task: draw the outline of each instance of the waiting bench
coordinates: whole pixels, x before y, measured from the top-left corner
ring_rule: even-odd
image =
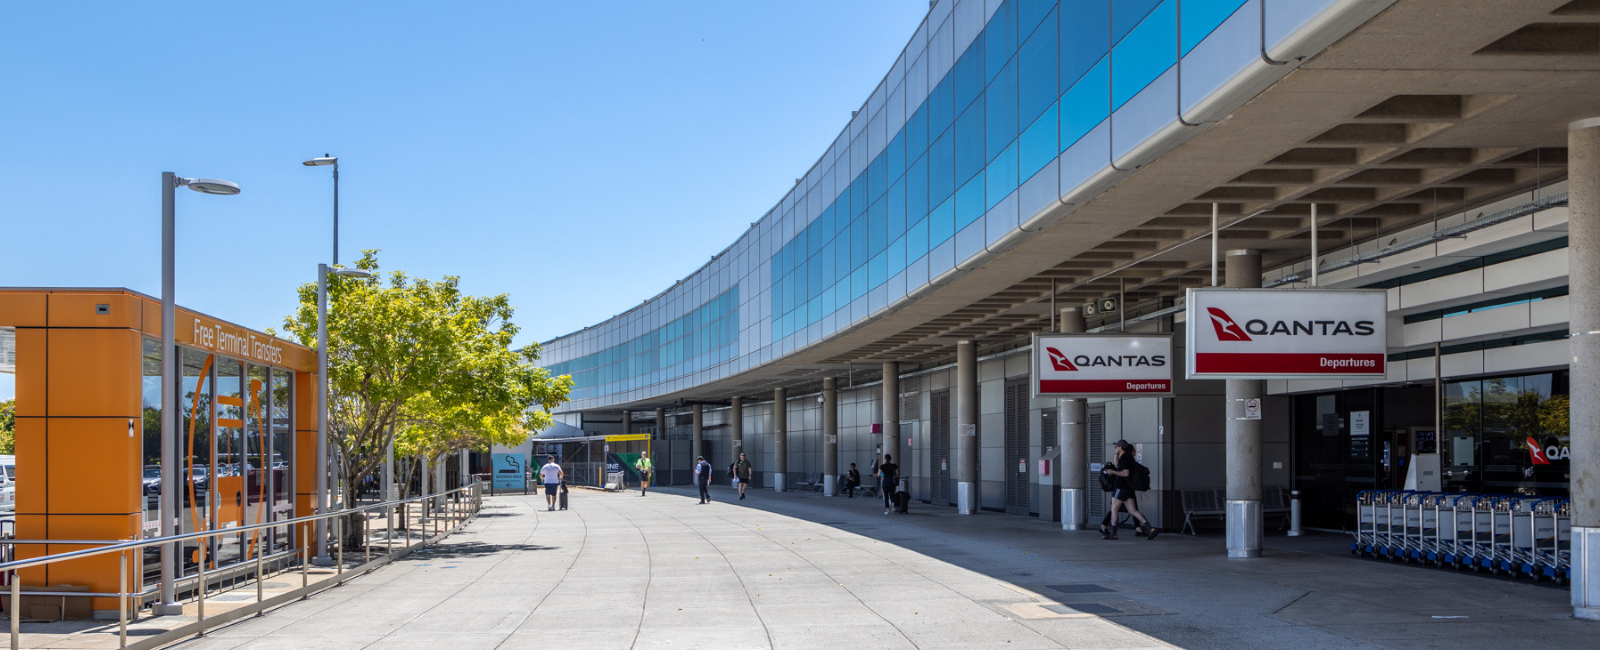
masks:
[[[1197,518],[1213,518],[1224,519],[1226,515],[1226,506],[1225,490],[1217,489],[1188,489],[1180,491],[1185,520],[1181,531],[1186,530],[1192,535],[1196,533],[1193,522]],[[1289,523],[1290,506],[1286,497],[1286,490],[1280,486],[1268,486],[1263,489],[1262,508],[1263,516],[1282,516],[1280,528],[1286,528]]]

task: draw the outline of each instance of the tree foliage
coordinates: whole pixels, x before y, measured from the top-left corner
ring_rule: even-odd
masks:
[[[510,346],[518,329],[511,321],[515,310],[506,295],[478,297],[462,294],[457,276],[437,281],[411,278],[399,270],[380,275],[376,250],[368,250],[355,266],[375,274],[371,279],[328,277],[329,445],[349,481],[356,483],[382,466],[388,444],[395,441],[397,456],[416,455],[434,460],[461,449],[487,450],[490,444],[519,445],[530,432],[550,425],[547,411],[565,400],[573,384],[569,376],[553,377],[535,365],[540,350],[536,344],[514,351]],[[315,348],[317,337],[316,285],[308,284],[299,288],[299,308],[285,320],[285,330],[302,343]]]
[[[0,400],[0,454],[14,454],[15,440],[15,399]]]

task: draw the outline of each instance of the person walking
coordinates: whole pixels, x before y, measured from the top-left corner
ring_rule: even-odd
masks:
[[[555,511],[558,490],[564,478],[564,472],[558,464],[554,455],[548,455],[546,464],[541,467],[540,472],[541,481],[544,486],[549,511]]]
[[[885,515],[889,515],[893,511],[894,505],[893,495],[897,490],[899,480],[898,473],[898,466],[892,462],[892,455],[884,454],[882,463],[878,465],[877,471],[880,482],[880,490],[882,494],[885,507]]]
[[[845,487],[848,498],[853,498],[853,492],[860,484],[860,474],[855,463],[850,463],[845,482]]]
[[[700,498],[700,504],[705,504],[710,503],[709,485],[711,476],[712,466],[707,462],[703,456],[698,456],[694,470],[695,480],[699,490]]]
[[[1132,444],[1124,440],[1120,440],[1115,443],[1116,463],[1101,470],[1114,478],[1115,488],[1112,494],[1112,508],[1109,514],[1111,525],[1109,534],[1103,535],[1103,539],[1118,540],[1116,524],[1119,510],[1126,510],[1139,523],[1134,530],[1152,540],[1160,533],[1138,510],[1136,502],[1136,494],[1141,477],[1148,476],[1148,470],[1134,458],[1134,449]]]
[[[744,452],[740,452],[738,459],[733,466],[734,478],[738,488],[739,500],[745,499],[746,490],[753,476],[753,465],[748,461]]]
[[[641,479],[640,487],[641,487],[640,497],[645,496],[653,471],[653,464],[648,453],[642,455],[636,463],[635,468],[639,472]]]

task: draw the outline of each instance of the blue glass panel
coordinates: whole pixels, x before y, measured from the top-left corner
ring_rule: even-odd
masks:
[[[887,214],[886,201],[881,200],[874,203],[869,210],[867,222],[869,247],[867,252],[868,256],[876,256],[887,244],[886,236],[887,232],[886,224]]]
[[[868,268],[868,283],[870,288],[875,288],[883,284],[887,279],[886,254],[879,254],[869,261]]]
[[[1018,95],[1018,116],[1020,124],[1029,124],[1059,98],[1059,74],[1058,31],[1056,27],[1056,13],[1052,11],[1044,18],[1042,26],[1023,43],[1017,58],[1019,91]]]
[[[906,189],[906,210],[909,219],[915,219],[926,215],[929,203],[928,194],[927,158],[923,157],[912,164],[905,177]]]
[[[905,238],[901,237],[893,242],[886,250],[887,260],[887,267],[886,274],[891,277],[904,270],[907,262],[907,243]]]
[[[1245,0],[1189,0],[1183,4],[1181,20],[1182,25],[1181,38],[1182,51],[1185,56],[1200,42],[1218,27],[1244,4]]]
[[[824,315],[830,314],[837,309],[836,297],[837,295],[837,284],[828,287],[822,294],[822,311]]]
[[[1108,32],[1109,4],[1103,0],[1062,0],[1059,17],[1061,37],[1061,88],[1070,88],[1087,72],[1109,52]]]
[[[985,179],[981,173],[957,191],[955,198],[955,230],[959,231],[983,215],[987,207],[984,201],[984,191]]]
[[[1014,62],[1009,64],[998,74],[985,92],[986,142],[985,162],[990,161],[1015,139],[1017,134],[1017,67]]]
[[[928,215],[929,232],[929,249],[931,250],[952,237],[955,233],[954,220],[954,204],[955,200],[953,197],[943,202]]]
[[[1018,0],[1018,32],[1021,38],[1026,40],[1039,24],[1043,18],[1055,8],[1058,0]],[[1048,25],[1053,29],[1055,25]]]
[[[1060,105],[1061,111],[1060,147],[1063,152],[1109,116],[1109,60],[1103,60],[1063,95]]]
[[[1112,66],[1114,77],[1112,81],[1113,109],[1119,108],[1176,62],[1176,0],[1167,0],[1153,11],[1114,48],[1112,56]]]
[[[980,33],[974,43],[956,62],[949,76],[953,81],[953,106],[955,113],[959,114],[978,98],[986,84],[983,66],[983,46],[984,36]]]
[[[907,161],[905,151],[905,136],[903,130],[890,141],[884,156],[886,163],[886,174],[891,183],[897,180],[904,172]]]
[[[887,238],[892,241],[903,234],[906,226],[906,185],[903,180],[891,187],[886,199],[887,205]]]
[[[1005,0],[991,17],[984,29],[982,43],[986,65],[986,78],[991,81],[1011,58],[1017,47],[1017,20],[1015,0]]]
[[[856,269],[852,274],[851,281],[851,301],[858,299],[870,289],[868,271],[864,263],[860,268]]]
[[[955,134],[954,149],[954,162],[955,182],[958,186],[981,170],[986,160],[984,156],[984,138],[985,124],[983,103],[975,102],[959,117],[953,130]]]
[[[837,280],[838,274],[836,255],[837,248],[835,241],[830,241],[819,254],[819,264],[822,269],[821,283],[825,286],[833,284]]]
[[[849,229],[847,225],[835,241],[836,252],[835,257],[835,269],[834,278],[839,279],[846,278],[853,267],[851,263],[851,249]]]
[[[1111,42],[1115,46],[1144,19],[1162,0],[1116,0],[1110,3],[1112,8]],[[1174,41],[1169,41],[1169,49],[1175,49]]]
[[[1014,143],[1008,147],[989,164],[985,171],[987,181],[986,188],[987,201],[985,207],[985,212],[992,208],[1016,189],[1018,185],[1018,146]]]
[[[824,226],[819,215],[819,219],[807,227],[807,247],[809,256],[815,256],[827,240],[827,236],[823,234]]]
[[[852,222],[850,253],[851,268],[855,269],[865,263],[869,257],[868,250],[867,218],[861,217]]]
[[[915,160],[925,153],[927,145],[927,104],[925,103],[912,114],[902,132],[905,138],[905,144],[907,160]]]
[[[938,204],[950,196],[954,189],[954,128],[937,138],[930,147],[928,155],[928,200],[930,204]]]
[[[955,114],[953,100],[953,75],[947,74],[933,89],[924,105],[927,115],[927,131],[929,139],[936,138],[951,126]]]
[[[823,281],[823,266],[821,257],[820,256],[807,263],[807,294],[808,298],[814,298],[819,295],[824,286]]]
[[[914,261],[926,254],[929,249],[928,242],[928,218],[918,221],[909,228],[906,237],[907,254],[908,261]]]
[[[1024,131],[1018,140],[1019,150],[1019,178],[1024,179],[1031,178],[1034,174],[1055,159],[1061,150],[1058,146],[1059,105],[1052,105],[1035,123]]]
[[[868,191],[867,187],[868,183],[868,176],[865,172],[855,178],[850,185],[851,211],[852,218],[858,217],[865,212],[870,203],[867,197]]]
[[[881,198],[887,189],[887,165],[884,154],[880,153],[868,166],[867,173],[869,190],[867,200],[871,202],[876,202]]]

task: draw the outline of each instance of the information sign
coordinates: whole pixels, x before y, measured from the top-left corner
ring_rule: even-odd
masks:
[[[1035,334],[1033,342],[1033,392],[1035,396],[1088,397],[1171,396],[1173,388],[1172,336],[1165,334],[1120,334]]]
[[[1380,289],[1346,290],[1310,289],[1291,290],[1202,288],[1188,290],[1186,307],[1187,377],[1193,379],[1283,379],[1382,378],[1386,376],[1386,341],[1387,293]]]

